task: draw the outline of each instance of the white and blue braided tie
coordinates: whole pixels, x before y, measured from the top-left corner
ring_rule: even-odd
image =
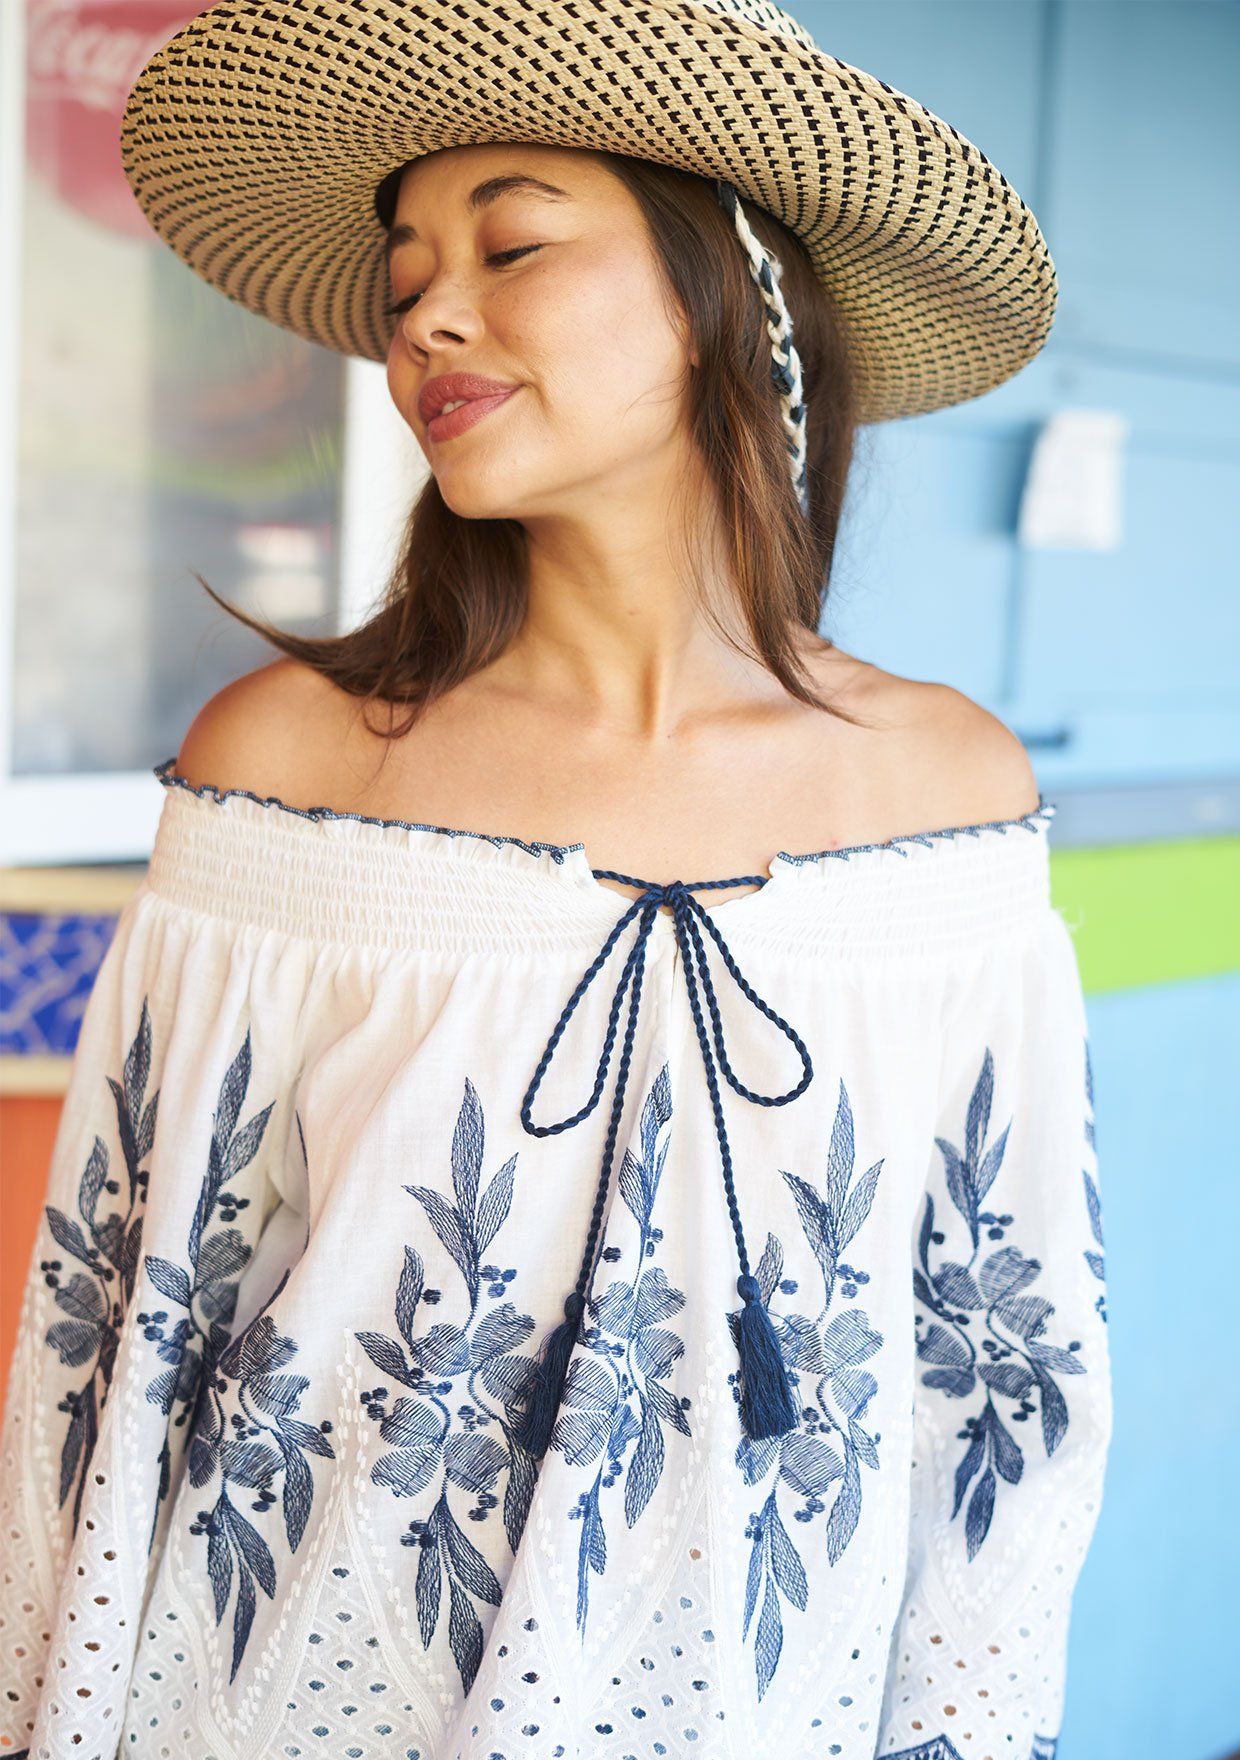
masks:
[[[715,180],[719,203],[732,219],[765,305],[772,352],[772,378],[780,398],[781,415],[789,453],[792,479],[803,514],[808,514],[806,423],[800,358],[792,339],[792,322],[780,285],[782,266],[756,235],[747,218],[735,187],[724,180]]]

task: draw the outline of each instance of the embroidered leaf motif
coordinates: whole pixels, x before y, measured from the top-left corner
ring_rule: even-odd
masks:
[[[146,1266],[149,1278],[159,1292],[185,1308],[189,1308],[191,1288],[188,1274],[180,1267],[169,1263],[158,1257],[148,1256]]]
[[[632,1321],[632,1332],[637,1334],[676,1314],[686,1304],[683,1293],[671,1287],[662,1268],[654,1267],[643,1273],[637,1288]]]
[[[1087,1169],[1083,1169],[1082,1174],[1090,1231],[1098,1248],[1104,1247],[1102,1207],[1097,1182]],[[1092,1154],[1095,1150],[1095,1127],[1093,1115],[1093,1083],[1090,1049],[1087,1037],[1084,1042],[1084,1060],[1087,1112],[1085,1124],[1085,1140],[1088,1151]],[[1105,1285],[1106,1276],[1103,1252],[1086,1249],[1083,1255],[1096,1280]],[[1107,1321],[1105,1290],[1098,1295],[1095,1306],[1103,1322]]]
[[[778,1451],[780,1476],[796,1491],[806,1498],[819,1495],[836,1479],[841,1477],[844,1469],[839,1454],[816,1438],[799,1431],[791,1433]]]
[[[398,1330],[412,1349],[415,1314],[425,1285],[424,1265],[421,1257],[412,1246],[405,1244],[405,1263],[397,1286],[396,1303],[396,1315]]]
[[[447,1586],[447,1641],[466,1693],[473,1684],[486,1640],[477,1605],[499,1605],[502,1587],[493,1569],[456,1518],[451,1495],[469,1494],[468,1519],[482,1524],[502,1500],[506,1543],[516,1553],[530,1509],[538,1468],[511,1433],[535,1363],[516,1351],[532,1334],[535,1322],[505,1298],[516,1271],[483,1263],[483,1254],[499,1236],[511,1208],[517,1157],[513,1155],[485,1182],[485,1120],[479,1096],[467,1077],[451,1140],[449,1174],[451,1199],[433,1186],[406,1186],[460,1274],[468,1305],[445,1320],[429,1315],[444,1293],[426,1286],[426,1265],[415,1247],[406,1242],[393,1305],[398,1338],[360,1329],[355,1336],[384,1379],[410,1391],[393,1399],[386,1384],[362,1391],[361,1401],[386,1450],[372,1464],[370,1480],[400,1498],[434,1497],[428,1509],[411,1519],[401,1543],[419,1548],[414,1595],[421,1641],[428,1650],[439,1632]]]
[[[512,1199],[515,1175],[515,1157],[509,1160],[496,1174],[484,1194],[478,1209],[477,1240],[479,1250],[485,1249],[497,1233],[508,1215]]]
[[[1001,1172],[1012,1121],[985,1147],[995,1086],[994,1060],[988,1046],[966,1110],[963,1152],[941,1137],[935,1139],[943,1156],[945,1185],[952,1203],[967,1227],[972,1250],[967,1263],[945,1257],[936,1270],[932,1263],[932,1247],[946,1245],[946,1227],[935,1228],[934,1196],[926,1194],[913,1279],[919,1329],[917,1357],[930,1366],[920,1377],[922,1385],[950,1398],[967,1399],[980,1389],[985,1398],[980,1409],[965,1416],[958,1436],[966,1445],[954,1473],[953,1519],[964,1507],[966,1556],[970,1562],[984,1543],[991,1526],[1000,1481],[1013,1486],[1021,1480],[1026,1459],[995,1400],[1014,1403],[1008,1421],[1022,1424],[1038,1409],[1046,1456],[1052,1455],[1067,1432],[1069,1409],[1056,1377],[1086,1373],[1076,1339],[1065,1348],[1042,1337],[1056,1309],[1048,1299],[1029,1290],[1044,1270],[1040,1261],[1009,1241],[982,1254],[981,1229],[985,1225],[988,1241],[1001,1240],[1016,1218],[979,1207]],[[979,1352],[971,1332],[975,1324],[983,1330]]]
[[[882,1343],[882,1336],[871,1328],[864,1313],[854,1309],[848,1309],[834,1318],[827,1326],[822,1334],[822,1358],[825,1374],[834,1374],[839,1368],[866,1360],[876,1352]]]
[[[441,1323],[432,1327],[420,1342],[419,1358],[423,1372],[439,1379],[450,1378],[463,1372],[469,1364],[469,1342],[466,1333],[456,1326]]]
[[[252,1072],[249,1030],[221,1083],[204,1172],[182,1265],[151,1254],[142,1260],[150,1287],[181,1311],[172,1325],[165,1310],[136,1315],[159,1359],[170,1365],[147,1383],[144,1397],[170,1420],[159,1459],[159,1483],[147,1550],[154,1545],[162,1505],[171,1487],[171,1428],[188,1427],[187,1467],[190,1484],[199,1491],[218,1479],[216,1502],[189,1525],[190,1534],[205,1535],[216,1622],[221,1625],[235,1590],[230,1681],[244,1658],[256,1606],[256,1587],[272,1598],[276,1591],[276,1568],[271,1546],[229,1493],[254,1493],[249,1509],[261,1519],[279,1501],[289,1551],[297,1551],[312,1507],[313,1478],[306,1455],[335,1459],[326,1422],[315,1428],[294,1416],[309,1385],[306,1376],[278,1374],[298,1352],[295,1340],[280,1333],[269,1309],[289,1278],[287,1271],[248,1327],[235,1339],[230,1334],[241,1276],[251,1260],[252,1246],[233,1221],[250,1200],[229,1191],[227,1183],[250,1166],[260,1151],[273,1103],[239,1126]],[[125,1153],[148,1154],[154,1138],[156,1095],[136,1122],[141,1096],[132,1083],[145,1080],[150,1067],[149,1023],[144,1003],[143,1026],[126,1060],[124,1085],[110,1083],[120,1113],[128,1119],[119,1132]],[[138,1263],[132,1230],[124,1241],[122,1263]],[[145,1189],[146,1175],[130,1182]]]
[[[218,1621],[222,1621],[236,1579],[232,1676],[236,1675],[253,1619],[256,1582],[274,1596],[274,1563],[267,1543],[226,1494],[230,1483],[260,1494],[252,1509],[263,1513],[275,1499],[270,1483],[284,1472],[288,1543],[296,1549],[313,1492],[302,1449],[332,1456],[322,1431],[284,1431],[304,1380],[266,1387],[266,1401],[254,1401],[249,1424],[223,1442],[222,1392],[230,1374],[253,1363],[227,1354],[239,1278],[253,1255],[251,1245],[231,1221],[251,1201],[226,1190],[229,1179],[249,1168],[263,1143],[271,1104],[237,1129],[250,1079],[250,1032],[223,1077],[184,1265],[141,1253],[142,1219],[150,1175],[142,1165],[155,1145],[159,1093],[145,1099],[151,1064],[151,1009],[143,997],[141,1017],[119,1081],[106,1077],[116,1113],[116,1136],[127,1175],[125,1207],[100,1215],[103,1195],[120,1195],[105,1140],[96,1138],[78,1187],[76,1219],[47,1206],[47,1225],[55,1241],[87,1267],[56,1288],[56,1303],[67,1317],[50,1328],[46,1340],[72,1369],[94,1360],[90,1380],[62,1401],[70,1420],[62,1450],[60,1502],[74,1489],[74,1530],[79,1520],[86,1467],[90,1461],[141,1264],[153,1290],[180,1311],[172,1321],[164,1308],[134,1317],[165,1367],[146,1384],[146,1399],[169,1420],[158,1462],[158,1483],[147,1551],[154,1547],[164,1500],[171,1489],[172,1425],[188,1429],[188,1476],[195,1490],[222,1474],[221,1498],[189,1530],[208,1535],[208,1564]],[[289,1338],[274,1356],[284,1361],[296,1348]],[[261,1366],[277,1366],[267,1349]]]
[[[841,1214],[838,1235],[838,1244],[841,1250],[849,1245],[868,1216],[874,1197],[881,1168],[881,1162],[870,1167],[849,1193]]]
[[[466,1586],[474,1597],[498,1607],[502,1594],[501,1585],[488,1564],[457,1524],[449,1507],[445,1491],[441,1496],[437,1508],[437,1529],[443,1541],[455,1580]]]
[[[756,1629],[755,1658],[759,1699],[764,1694],[776,1670],[783,1642],[783,1628],[775,1577],[772,1570],[766,1579],[766,1591],[761,1615]]]
[[[1041,1269],[1041,1263],[1035,1259],[1026,1259],[1015,1247],[1004,1247],[1001,1251],[989,1256],[982,1265],[980,1276],[981,1289],[988,1303],[995,1304],[1003,1298],[1012,1296],[1036,1278]]]
[[[637,1335],[634,1341],[634,1360],[646,1378],[663,1379],[669,1375],[675,1362],[684,1354],[684,1344],[675,1334],[665,1329],[652,1326]]]
[[[774,1579],[783,1595],[802,1611],[807,1607],[808,1583],[800,1556],[791,1542],[784,1527],[773,1494],[769,1502],[770,1517],[768,1530]]]
[[[382,1421],[379,1432],[384,1442],[392,1446],[394,1451],[379,1458],[372,1469],[372,1482],[390,1488],[397,1496],[413,1496],[425,1489],[439,1468],[443,1440],[441,1420],[437,1407],[427,1402],[410,1400],[401,1397]]]
[[[624,1480],[623,1512],[627,1526],[635,1526],[648,1506],[662,1477],[666,1456],[666,1427],[688,1437],[687,1400],[667,1384],[684,1350],[683,1340],[665,1324],[685,1307],[685,1294],[672,1286],[663,1267],[650,1264],[663,1233],[652,1221],[670,1139],[672,1111],[669,1069],[665,1064],[653,1080],[641,1111],[638,1130],[640,1156],[626,1147],[618,1178],[620,1195],[639,1226],[635,1271],[587,1297],[588,1322],[571,1361],[551,1444],[574,1467],[598,1466],[589,1488],[580,1493],[569,1518],[580,1521],[576,1614],[578,1629],[584,1632],[588,1620],[590,1576],[604,1574],[607,1554],[602,1494]]]
[[[397,1343],[386,1336],[368,1331],[357,1331],[355,1335],[374,1363],[384,1374],[406,1386],[415,1387],[420,1383],[421,1373],[408,1362],[403,1351]]]
[[[466,1284],[472,1309],[478,1300],[481,1254],[495,1237],[508,1214],[512,1198],[516,1160],[514,1155],[500,1169],[479,1198],[485,1139],[483,1115],[476,1091],[467,1077],[464,1096],[454,1129],[451,1151],[452,1185],[457,1204],[451,1205],[435,1188],[407,1186],[403,1188],[421,1202],[436,1234],[460,1270]]]
[[[627,1525],[632,1528],[646,1507],[662,1474],[665,1455],[664,1439],[657,1409],[653,1403],[643,1400],[640,1432],[625,1481],[624,1512]]]
[[[507,1457],[503,1448],[492,1438],[482,1434],[449,1436],[444,1452],[447,1476],[454,1483],[471,1491],[489,1490],[506,1462]]]
[[[532,1317],[519,1314],[511,1302],[507,1302],[479,1322],[470,1343],[471,1361],[475,1367],[490,1363],[494,1358],[511,1351],[530,1336],[533,1330]]]
[[[972,1275],[965,1266],[952,1262],[943,1263],[934,1280],[934,1285],[942,1300],[953,1307],[963,1307],[975,1310],[981,1309],[985,1304]]]
[[[966,1524],[970,1556],[976,1553],[987,1533],[993,1511],[995,1488],[995,1476],[991,1467],[987,1466],[977,1484],[969,1503]]]
[[[828,1558],[832,1564],[838,1563],[855,1530],[861,1507],[860,1473],[857,1450],[854,1445],[845,1455],[843,1482],[828,1515],[826,1530]],[[876,1459],[866,1464],[876,1465]]]
[[[989,1386],[1009,1398],[1022,1399],[1034,1384],[1034,1376],[1026,1365],[1009,1361],[983,1365],[980,1371],[981,1379]]]
[[[1009,1329],[1028,1340],[1038,1338],[1054,1309],[1046,1298],[1038,1296],[1004,1297],[995,1303],[995,1311]]]
[[[63,1260],[49,1256],[42,1267],[56,1307],[64,1317],[51,1324],[44,1339],[66,1369],[89,1369],[85,1379],[66,1391],[57,1408],[68,1418],[61,1444],[58,1499],[61,1508],[72,1498],[72,1531],[77,1533],[87,1472],[98,1439],[100,1418],[108,1401],[121,1330],[135,1290],[149,1174],[143,1165],[152,1147],[158,1095],[145,1099],[151,1064],[151,1025],[148,1002],[144,996],[138,1027],[124,1060],[122,1081],[106,1078],[113,1099],[123,1181],[103,1139],[96,1135],[78,1183],[77,1216],[69,1216],[51,1204],[45,1206],[46,1225],[54,1245],[80,1266],[65,1277]],[[111,1208],[104,1205],[105,1198],[118,1200]]]
[[[751,1514],[745,1533],[751,1543],[741,1637],[748,1637],[760,1600],[762,1610],[753,1630],[755,1676],[759,1699],[765,1694],[777,1669],[783,1638],[783,1602],[804,1613],[808,1605],[808,1576],[785,1523],[779,1502],[781,1491],[797,1494],[802,1504],[791,1513],[804,1526],[825,1515],[824,1540],[829,1563],[839,1562],[856,1529],[862,1505],[861,1466],[878,1469],[877,1437],[864,1428],[865,1411],[877,1391],[877,1380],[862,1366],[879,1352],[884,1340],[862,1309],[844,1305],[834,1312],[837,1296],[850,1303],[869,1275],[842,1257],[871,1213],[883,1164],[882,1158],[858,1175],[855,1168],[855,1123],[846,1087],[842,1079],[821,1188],[798,1174],[783,1172],[804,1237],[823,1280],[823,1301],[815,1314],[777,1313],[772,1304],[776,1291],[795,1296],[798,1284],[784,1277],[785,1251],[777,1236],[769,1235],[754,1275],[774,1322],[780,1350],[802,1408],[802,1427],[781,1437],[755,1442],[742,1435],[735,1458],[746,1484],[755,1487],[775,1475],[761,1509]],[[738,1375],[729,1377],[739,1405]],[[726,1316],[736,1338],[737,1314]]]
[[[273,1481],[283,1476],[285,1529],[292,1552],[302,1537],[314,1490],[305,1454],[334,1457],[325,1430],[292,1418],[307,1384],[303,1377],[275,1375],[297,1349],[262,1312],[236,1343],[229,1337],[241,1274],[250,1262],[252,1247],[234,1221],[250,1200],[226,1189],[259,1156],[273,1104],[239,1125],[252,1070],[249,1031],[223,1078],[183,1264],[142,1252],[142,1224],[158,1115],[158,1095],[145,1096],[152,1066],[150,1000],[142,998],[141,1015],[118,1081],[109,1075],[120,1164],[103,1138],[95,1136],[77,1190],[77,1216],[46,1206],[47,1229],[54,1244],[82,1266],[63,1278],[61,1260],[47,1261],[47,1278],[63,1317],[48,1328],[46,1342],[67,1369],[90,1368],[90,1376],[61,1399],[67,1421],[60,1457],[60,1504],[72,1497],[72,1523],[77,1531],[84,1486],[141,1266],[154,1293],[179,1311],[136,1313],[135,1324],[164,1368],[146,1384],[146,1399],[169,1421],[158,1461],[158,1485],[148,1547],[152,1549],[171,1482],[172,1428],[185,1426],[187,1475],[196,1490],[220,1476],[219,1498],[189,1528],[208,1540],[207,1568],[219,1624],[236,1590],[231,1677],[236,1677],[256,1607],[255,1584],[270,1596],[276,1587],[273,1553],[258,1528],[229,1497],[229,1487],[258,1493],[252,1511],[264,1515],[274,1499]],[[232,1379],[239,1384],[234,1425],[226,1434],[222,1402]],[[121,1200],[106,1214],[105,1199]]]

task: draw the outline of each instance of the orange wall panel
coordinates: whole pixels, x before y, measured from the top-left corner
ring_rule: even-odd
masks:
[[[0,1402],[7,1383],[24,1286],[47,1185],[48,1172],[62,1108],[62,1095],[0,1095]]]

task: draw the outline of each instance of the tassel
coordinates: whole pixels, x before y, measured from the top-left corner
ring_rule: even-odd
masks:
[[[769,1314],[761,1299],[760,1289],[753,1275],[742,1274],[737,1280],[737,1288],[745,1303],[738,1317],[738,1350],[741,1367],[741,1412],[743,1427],[750,1440],[759,1440],[783,1434],[797,1426],[798,1420],[785,1365]]]
[[[549,1447],[572,1352],[585,1306],[584,1295],[575,1288],[564,1301],[565,1318],[548,1336],[529,1383],[526,1407],[513,1428],[513,1434],[519,1445],[535,1458],[541,1458]]]

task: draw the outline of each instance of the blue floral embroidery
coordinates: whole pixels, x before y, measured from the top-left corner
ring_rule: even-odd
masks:
[[[159,1092],[145,1099],[151,1061],[151,1022],[145,997],[138,1029],[126,1055],[121,1083],[107,1077],[116,1108],[119,1140],[126,1175],[124,1205],[101,1214],[102,1195],[121,1196],[120,1180],[112,1176],[108,1146],[96,1136],[78,1187],[77,1221],[50,1204],[44,1210],[54,1241],[84,1268],[62,1282],[63,1263],[58,1257],[40,1260],[40,1268],[64,1318],[50,1326],[44,1342],[56,1351],[64,1367],[92,1366],[83,1386],[69,1391],[56,1408],[69,1417],[60,1459],[59,1504],[62,1508],[73,1490],[72,1526],[76,1533],[88,1467],[97,1441],[100,1416],[108,1398],[123,1320],[134,1293],[149,1175],[142,1163],[150,1153],[155,1133]]]
[[[506,1474],[503,1519],[510,1548],[515,1554],[530,1507],[538,1467],[511,1434],[534,1359],[514,1352],[532,1333],[535,1321],[504,1299],[516,1270],[483,1262],[483,1256],[506,1220],[512,1200],[517,1155],[511,1156],[483,1189],[484,1120],[477,1092],[467,1077],[450,1150],[455,1205],[430,1187],[404,1187],[418,1201],[465,1283],[470,1309],[461,1324],[440,1321],[419,1331],[419,1309],[437,1306],[442,1292],[426,1286],[424,1260],[408,1243],[395,1297],[397,1338],[362,1330],[355,1335],[383,1376],[410,1390],[387,1408],[388,1387],[363,1390],[361,1399],[389,1450],[374,1463],[370,1478],[399,1497],[417,1497],[438,1478],[438,1488],[427,1516],[411,1520],[401,1543],[419,1548],[415,1596],[421,1639],[427,1649],[438,1627],[445,1580],[449,1595],[449,1640],[465,1691],[471,1688],[482,1657],[483,1634],[475,1603],[500,1604],[501,1582],[456,1519],[449,1497],[453,1487],[474,1495],[468,1519],[484,1522],[499,1501],[492,1487]],[[469,1397],[452,1408],[448,1402],[462,1376]],[[482,1310],[483,1293],[494,1306]]]
[[[983,1225],[988,1240],[1001,1241],[1015,1217],[979,1208],[1001,1168],[1011,1123],[985,1148],[994,1086],[994,1062],[988,1046],[967,1107],[964,1151],[941,1137],[935,1139],[944,1160],[947,1194],[968,1227],[972,1249],[967,1263],[946,1259],[932,1269],[929,1246],[945,1244],[945,1232],[935,1229],[934,1197],[927,1193],[913,1278],[917,1299],[936,1319],[917,1337],[916,1354],[931,1367],[920,1380],[951,1398],[968,1398],[981,1381],[986,1395],[980,1414],[967,1416],[957,1438],[968,1443],[956,1472],[952,1517],[958,1513],[970,1483],[981,1470],[965,1518],[967,1557],[972,1561],[989,1532],[996,1491],[996,1474],[1011,1485],[1023,1476],[1024,1454],[996,1408],[995,1395],[1016,1403],[1010,1420],[1021,1424],[1040,1406],[1042,1437],[1048,1458],[1067,1432],[1069,1411],[1055,1375],[1084,1373],[1079,1340],[1071,1339],[1066,1350],[1042,1338],[1055,1306],[1043,1296],[1024,1293],[1042,1271],[1041,1261],[1008,1244],[989,1252],[976,1270]],[[982,1363],[970,1331],[975,1315],[987,1334],[980,1347],[988,1359]],[[1039,1403],[1030,1398],[1036,1386]]]
[[[608,1555],[600,1494],[624,1478],[624,1520],[632,1529],[646,1508],[662,1475],[665,1458],[664,1424],[689,1437],[689,1397],[676,1395],[666,1383],[684,1348],[682,1340],[665,1324],[685,1306],[685,1295],[671,1285],[662,1267],[650,1264],[664,1232],[651,1221],[669,1145],[672,1110],[669,1070],[665,1063],[653,1081],[639,1117],[640,1160],[626,1147],[617,1186],[640,1231],[633,1277],[611,1282],[601,1295],[587,1297],[587,1321],[580,1341],[589,1355],[576,1356],[571,1363],[551,1444],[576,1467],[600,1462],[589,1490],[582,1492],[569,1517],[581,1521],[576,1612],[577,1627],[584,1632],[588,1614],[589,1573],[604,1574]],[[613,1264],[622,1256],[619,1247],[607,1247],[600,1259]]]
[[[751,1542],[742,1631],[746,1637],[761,1595],[762,1605],[753,1636],[758,1699],[764,1695],[775,1673],[783,1643],[781,1597],[803,1612],[808,1604],[808,1582],[802,1559],[784,1524],[779,1505],[781,1487],[788,1487],[803,1500],[793,1519],[806,1525],[825,1513],[825,1542],[829,1562],[838,1563],[855,1531],[862,1504],[861,1465],[877,1470],[879,1432],[871,1436],[862,1423],[878,1385],[873,1375],[859,1366],[875,1355],[884,1341],[861,1308],[845,1307],[829,1318],[837,1293],[852,1302],[870,1276],[840,1257],[861,1229],[870,1211],[883,1163],[882,1158],[855,1179],[854,1121],[845,1085],[841,1079],[822,1192],[796,1174],[782,1172],[796,1204],[800,1224],[823,1278],[823,1302],[815,1316],[771,1314],[794,1388],[813,1380],[813,1393],[803,1392],[802,1427],[779,1438],[754,1442],[742,1437],[735,1459],[750,1487],[775,1474],[761,1510],[751,1514],[745,1533]],[[769,1235],[755,1275],[768,1308],[776,1288],[788,1296],[797,1293],[796,1281],[783,1278],[784,1249],[776,1236]],[[836,1481],[840,1482],[828,1510],[823,1496]],[[733,1395],[739,1404],[738,1376],[732,1374]],[[738,1316],[729,1312],[729,1323],[735,1335]]]
[[[333,1456],[324,1433],[292,1418],[307,1380],[273,1373],[297,1352],[294,1341],[278,1337],[270,1320],[262,1315],[234,1345],[230,1333],[240,1276],[253,1252],[241,1231],[231,1225],[250,1200],[225,1189],[256,1156],[273,1107],[268,1106],[239,1131],[236,1126],[252,1073],[249,1032],[221,1085],[205,1177],[190,1232],[187,1269],[153,1255],[143,1257],[146,1275],[156,1290],[182,1310],[170,1330],[168,1310],[138,1311],[136,1321],[167,1367],[148,1384],[145,1396],[179,1427],[190,1424],[190,1481],[199,1488],[220,1468],[224,1481],[214,1511],[202,1511],[190,1532],[208,1534],[208,1560],[219,1624],[231,1594],[233,1557],[237,1566],[238,1596],[234,1624],[233,1677],[244,1653],[255,1605],[255,1581],[271,1596],[275,1593],[275,1565],[265,1540],[228,1498],[229,1484],[258,1492],[251,1509],[263,1513],[275,1499],[271,1481],[283,1471],[285,1527],[294,1550],[304,1530],[314,1489],[304,1451]],[[93,1363],[89,1380],[59,1403],[70,1419],[61,1453],[60,1506],[76,1483],[72,1522],[76,1531],[87,1469],[110,1386],[122,1327],[134,1295],[149,1177],[142,1165],[154,1144],[159,1092],[146,1101],[152,1038],[148,999],[144,998],[137,1032],[125,1058],[122,1081],[107,1078],[117,1110],[119,1140],[127,1177],[127,1206],[102,1217],[99,1199],[122,1189],[111,1173],[108,1147],[96,1136],[78,1191],[78,1221],[47,1205],[48,1226],[56,1242],[87,1268],[61,1284],[58,1258],[41,1265],[66,1319],[51,1326],[46,1339],[68,1367]],[[154,1546],[160,1509],[170,1490],[171,1454],[166,1430],[148,1551]],[[241,1411],[232,1415],[234,1437],[225,1443],[222,1393],[230,1376],[237,1378]],[[254,1440],[265,1431],[275,1446]]]
[[[1103,1248],[1104,1244],[1101,1202],[1098,1185],[1087,1169],[1082,1169],[1091,1233],[1098,1248]],[[1094,1093],[1090,1047],[1086,1039],[1084,1051],[1086,1093],[1088,1108],[1085,1126],[1086,1142],[1091,1151],[1095,1150]],[[1085,1250],[1084,1258],[1095,1276],[1105,1286],[1105,1259],[1102,1251]],[[1096,1298],[1095,1308],[1103,1322],[1107,1321],[1105,1289]]]
[[[250,1031],[224,1076],[214,1114],[207,1168],[189,1235],[186,1267],[147,1254],[145,1264],[150,1283],[182,1312],[170,1331],[165,1309],[136,1317],[169,1367],[149,1383],[145,1395],[179,1426],[189,1423],[188,1478],[200,1490],[220,1474],[220,1490],[212,1508],[199,1510],[189,1532],[207,1537],[207,1563],[218,1626],[236,1589],[230,1681],[235,1678],[246,1649],[256,1605],[256,1584],[271,1599],[276,1593],[276,1566],[270,1546],[233,1497],[254,1494],[248,1508],[262,1519],[278,1499],[273,1485],[282,1480],[282,1518],[290,1553],[298,1549],[311,1511],[314,1485],[307,1454],[334,1459],[328,1419],[314,1427],[295,1416],[309,1381],[305,1376],[281,1373],[299,1350],[295,1340],[280,1333],[266,1310],[284,1288],[287,1272],[242,1334],[231,1337],[240,1277],[251,1258],[253,1249],[233,1223],[250,1201],[228,1189],[259,1152],[274,1102],[238,1126],[251,1076]],[[165,1435],[156,1512],[168,1492],[170,1453]],[[224,1400],[235,1382],[235,1409],[226,1416]]]

